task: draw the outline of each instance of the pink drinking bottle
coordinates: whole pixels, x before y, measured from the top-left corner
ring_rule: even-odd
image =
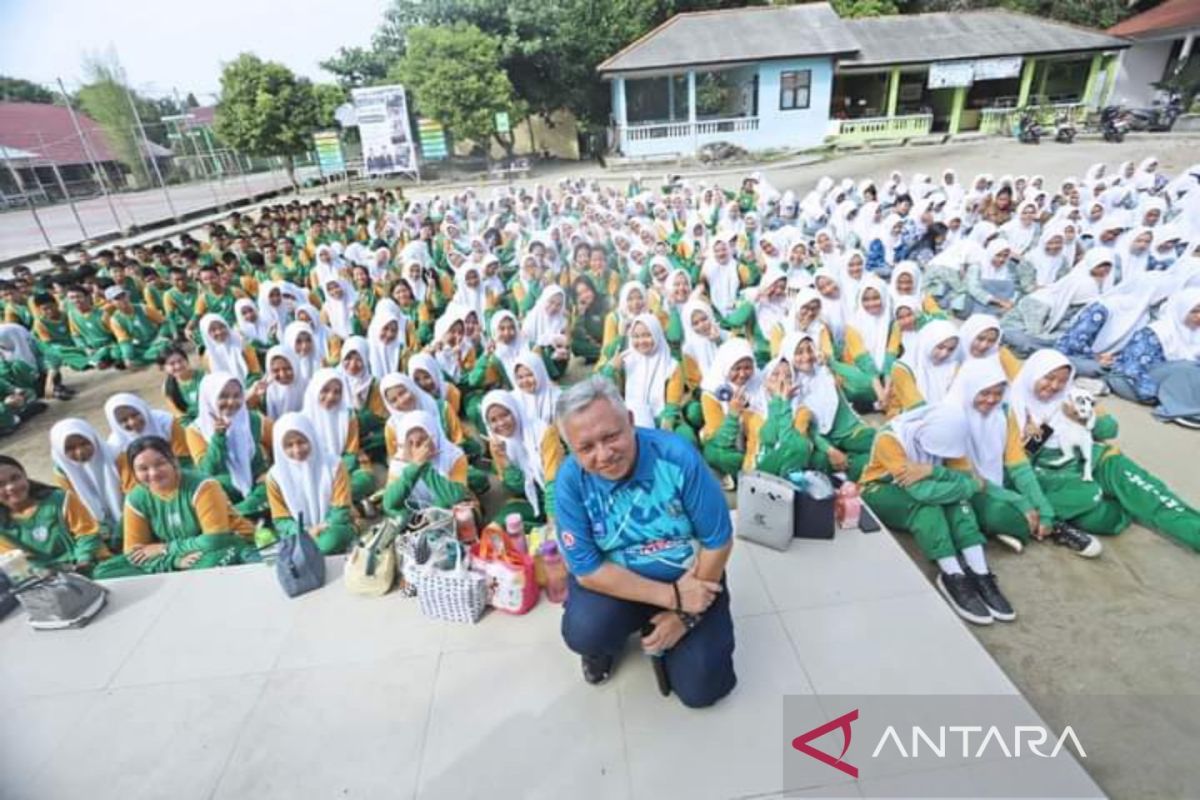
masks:
[[[858,488],[855,483],[847,481],[837,491],[837,516],[839,520],[839,526],[844,529],[859,528],[861,513],[861,501]]]
[[[505,519],[505,525],[506,531],[516,547],[522,553],[528,554],[528,543],[525,534],[523,519],[519,513],[509,513]]]
[[[555,541],[545,541],[539,549],[546,576],[546,590],[548,601],[555,603],[564,603],[567,592],[567,572],[564,560]]]

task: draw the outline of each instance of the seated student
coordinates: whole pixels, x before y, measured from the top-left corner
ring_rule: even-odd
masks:
[[[948,461],[947,466],[983,478],[984,489],[972,497],[971,502],[981,529],[1018,553],[1031,539],[1042,540],[1048,538],[1084,557],[1096,557],[1103,551],[1100,542],[1090,535],[1056,518],[1054,509],[1042,491],[1024,449],[1020,428],[1004,401],[1008,380],[998,359],[972,359],[964,364],[956,377],[948,402],[960,403],[968,420],[966,457]]]
[[[1020,299],[1016,306],[1002,317],[1001,322],[1005,338],[1009,345],[1018,355],[1026,356],[1035,350],[1053,346],[1055,340],[1064,333],[1069,322],[1081,308],[1097,299],[1115,285],[1114,264],[1112,254],[1095,247],[1061,279]]]
[[[163,393],[172,412],[181,426],[185,428],[194,421],[198,410],[199,389],[201,381],[206,373],[201,369],[192,367],[187,352],[178,346],[172,346],[159,355],[160,364],[166,375],[163,385]]]
[[[342,344],[348,337],[365,333],[372,317],[372,308],[359,304],[357,293],[349,281],[339,278],[328,281],[324,287],[325,300],[320,309],[320,321],[328,328],[330,338],[329,355],[334,361],[339,358]]]
[[[586,364],[593,364],[603,356],[603,336],[605,321],[609,312],[607,296],[600,295],[592,278],[587,275],[576,275],[571,285],[572,304],[569,328],[571,332],[570,349],[573,354],[583,359]]]
[[[1001,344],[1002,334],[1000,321],[996,317],[985,314],[973,314],[965,320],[959,331],[964,363],[974,360],[985,359],[998,361],[1010,383],[1014,380],[1021,367],[1021,361],[1006,347]]]
[[[274,463],[268,472],[266,483],[273,528],[279,537],[296,535],[302,531],[314,539],[324,555],[344,553],[355,537],[351,511],[351,491],[348,473],[338,457],[323,447],[312,422],[300,413],[289,412],[278,418],[273,429]]]
[[[885,280],[889,279],[894,264],[907,258],[908,246],[904,244],[903,238],[904,220],[900,215],[894,213],[888,215],[878,227],[867,248],[866,269],[871,273]]]
[[[901,337],[894,327],[886,287],[877,277],[868,275],[859,284],[853,311],[848,315],[841,361],[831,363],[830,367],[841,380],[842,387],[847,397],[858,409],[880,409],[886,398],[884,378],[891,373],[893,363],[901,355]]]
[[[729,490],[735,488],[735,476],[742,471],[752,469],[759,443],[759,430],[767,418],[768,400],[761,376],[755,364],[751,344],[743,339],[730,339],[719,347],[713,366],[704,376],[701,397],[704,425],[699,437],[706,461],[722,475],[722,488]]]
[[[172,268],[169,271],[171,285],[162,295],[162,310],[166,320],[166,327],[172,339],[179,343],[186,338],[186,333],[193,319],[197,297],[197,290],[184,269]]]
[[[199,330],[204,349],[202,363],[206,374],[222,372],[231,374],[245,385],[249,386],[258,380],[262,373],[260,362],[252,344],[243,342],[240,335],[218,314],[208,314],[200,319]]]
[[[118,286],[110,286],[104,293],[110,305],[108,324],[117,344],[120,357],[126,367],[131,368],[155,363],[158,357],[171,343],[164,317],[152,308],[134,305],[128,291]]]
[[[408,413],[419,410],[425,411],[438,421],[445,438],[456,445],[465,436],[458,417],[448,403],[437,399],[422,390],[410,376],[396,371],[379,382],[379,390],[388,414],[388,423],[384,431],[387,456],[390,461],[403,443],[398,436],[397,423]]]
[[[556,284],[544,288],[533,308],[523,321],[522,332],[526,341],[532,349],[542,357],[549,376],[556,379],[564,373],[571,355],[569,347],[572,333],[568,330],[568,318],[565,306],[565,291]]]
[[[634,416],[634,425],[674,431],[694,442],[694,433],[681,419],[684,384],[683,368],[672,354],[658,319],[652,314],[640,314],[632,319],[628,335],[630,349],[614,354],[601,372],[621,387],[626,406]]]
[[[405,330],[411,328],[411,321],[399,312],[393,304],[382,301],[377,305],[366,336],[368,347],[368,365],[373,376],[377,381],[394,372],[401,370],[401,362],[405,352]]]
[[[238,321],[236,327],[243,341],[251,345],[260,359],[275,342],[270,323],[259,313],[256,303],[249,298],[241,298],[236,301],[235,308]]]
[[[808,418],[803,428],[814,444],[813,468],[829,473],[845,472],[851,480],[857,481],[867,463],[876,431],[862,421],[841,392],[834,376],[818,349],[816,339],[810,333],[792,333],[784,340],[780,356],[789,359],[792,367],[792,406],[808,410]]]
[[[384,515],[407,521],[410,511],[434,507],[451,510],[457,504],[472,500],[467,488],[467,458],[459,448],[443,436],[440,425],[434,417],[425,411],[410,411],[394,422],[398,444],[395,457],[389,465],[389,477],[383,500]]]
[[[353,410],[357,421],[361,450],[378,463],[387,463],[384,441],[384,428],[389,415],[376,379],[371,375],[369,345],[364,337],[349,337],[343,345],[339,370],[346,382],[348,404]]]
[[[299,358],[287,347],[279,344],[268,351],[265,362],[267,371],[265,377],[254,385],[247,395],[247,405],[263,413],[271,420],[276,420],[286,413],[300,411],[303,405],[304,397],[307,381],[301,380]]]
[[[86,354],[90,366],[103,369],[113,366],[120,360],[119,348],[108,324],[108,312],[94,306],[91,296],[83,286],[73,285],[66,289],[66,313],[69,332],[75,346]]]
[[[922,404],[939,402],[947,395],[952,380],[961,362],[959,345],[960,339],[957,326],[946,320],[932,320],[920,330],[915,346],[894,363],[890,376],[888,396],[883,411],[889,419]]]
[[[793,368],[788,359],[781,355],[769,360],[762,370],[763,388],[767,403],[765,418],[758,432],[758,447],[754,453],[752,463],[744,464],[745,468],[785,477],[792,472],[810,468],[814,451],[813,440],[807,436],[811,414],[808,409],[794,402]]]
[[[537,419],[552,427],[555,423],[555,404],[562,391],[558,385],[552,381],[542,358],[531,351],[519,355],[516,360],[513,375],[515,382],[514,396],[524,413],[524,418]]]
[[[810,333],[819,343],[823,357],[828,360],[834,357],[834,343],[832,334],[827,323],[822,319],[825,303],[819,291],[811,286],[798,291],[792,300],[788,315],[784,321],[775,327],[770,343],[772,355],[782,355],[781,349],[784,338],[795,333]]]
[[[414,353],[409,359],[407,373],[422,391],[439,401],[447,404],[462,419],[462,393],[458,386],[446,380],[435,357],[427,353]]]
[[[344,376],[335,368],[323,368],[316,373],[304,393],[303,414],[311,422],[317,437],[317,443],[324,453],[339,460],[349,478],[352,498],[356,502],[365,501],[375,488],[375,480],[371,471],[370,458],[362,449],[359,422],[350,401],[351,391]]]
[[[185,433],[196,471],[219,482],[224,491],[234,503],[238,514],[249,517],[265,513],[267,505],[266,490],[261,481],[269,466],[267,455],[270,451],[271,437],[271,420],[247,408],[245,392],[240,381],[232,373],[218,372],[204,376],[200,391],[200,411],[195,422],[187,428]]]
[[[1158,276],[1143,275],[1132,279],[1125,280],[1078,312],[1054,344],[1054,348],[1067,355],[1079,376],[1090,378],[1102,377],[1115,363],[1121,351],[1135,333],[1150,321],[1152,307],[1163,300],[1169,286],[1154,279]]]
[[[786,323],[789,313],[787,275],[778,267],[772,266],[763,276],[756,290],[753,302],[746,300],[739,302],[733,310],[722,318],[721,325],[735,335],[740,335],[753,343],[757,361],[765,363],[771,354],[771,339],[779,335],[773,333]]]
[[[298,319],[286,327],[283,338],[283,346],[289,350],[294,357],[295,376],[301,387],[306,386],[314,373],[324,365],[327,355],[327,351],[318,332],[307,323]]]
[[[961,459],[967,454],[967,419],[958,402],[923,405],[892,420],[877,434],[869,463],[863,474],[863,500],[887,527],[911,532],[924,556],[938,565],[937,587],[960,618],[976,624],[1015,620],[1015,613],[1001,591],[988,567],[983,548],[985,539],[969,501],[982,489],[983,479],[944,466],[946,459]]]
[[[253,562],[259,560],[252,541],[253,525],[237,513],[217,481],[180,467],[167,441],[154,435],[137,439],[126,452],[139,484],[125,497],[123,553],[100,564],[93,573],[95,578],[114,578]]]
[[[151,409],[143,399],[131,393],[116,393],[105,402],[104,411],[110,430],[107,442],[124,476],[129,470],[124,454],[128,446],[136,439],[146,435],[160,436],[170,442],[176,457],[185,467],[191,464],[190,452],[188,448],[184,426],[168,412]]]
[[[563,446],[555,428],[535,419],[526,419],[511,393],[503,390],[492,390],[483,398],[482,413],[486,426],[487,442],[496,474],[507,497],[506,501],[494,518],[498,522],[502,523],[509,513],[519,513],[528,525],[542,524],[554,517],[554,482],[565,455]]]
[[[1130,401],[1156,405],[1153,416],[1194,429],[1200,429],[1200,287],[1189,287],[1178,292],[1163,304],[1159,319],[1139,329],[1121,351],[1107,380],[1115,394]]]
[[[1200,552],[1200,513],[1182,500],[1163,483],[1107,441],[1116,438],[1118,427],[1116,419],[1100,410],[1093,429],[1093,481],[1082,480],[1082,464],[1075,455],[1060,451],[1057,436],[1051,431],[1032,459],[1039,483],[1058,517],[1092,534],[1119,535],[1133,520]],[[1067,357],[1055,350],[1038,350],[1026,361],[1013,385],[1012,410],[1022,430],[1024,442],[1043,439],[1051,415],[1064,401],[1074,379],[1074,370]]]
[[[75,371],[84,371],[92,366],[87,352],[76,343],[70,331],[69,321],[53,295],[46,293],[36,293],[33,297],[35,315],[31,331],[48,368],[56,372],[64,365]],[[68,388],[67,392],[74,394]]]
[[[995,238],[986,245],[984,257],[978,262],[973,261],[967,265],[964,276],[968,301],[961,313],[967,315],[977,312],[988,313],[1004,313],[1013,308],[1019,296],[1017,273],[1012,261],[1013,246],[1003,238]]]
[[[29,478],[23,466],[14,458],[0,453],[0,554],[14,549],[23,551],[33,566],[88,572],[97,563],[109,557],[99,526],[79,497],[69,490],[50,486]]]
[[[47,352],[27,329],[16,323],[0,323],[0,379],[18,388],[27,389],[32,397],[53,397],[60,400],[70,399],[76,393],[64,386],[60,368],[62,362]]]
[[[94,428],[83,419],[69,418],[56,422],[50,429],[50,446],[56,483],[81,501],[98,527],[101,538],[111,553],[120,552],[122,541],[122,520],[124,495],[136,485],[131,469],[126,464],[119,467],[115,459],[115,451],[103,442]]]

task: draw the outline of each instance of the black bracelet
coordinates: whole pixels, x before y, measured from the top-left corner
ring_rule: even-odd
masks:
[[[675,602],[675,606],[674,610],[678,613],[682,613],[682,602],[680,590],[678,586],[678,582],[673,582],[672,585],[674,592]]]

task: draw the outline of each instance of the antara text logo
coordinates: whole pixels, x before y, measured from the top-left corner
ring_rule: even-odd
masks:
[[[1087,754],[1073,728],[1068,724],[1057,737],[1043,725],[986,726],[978,725],[944,725],[931,728],[915,725],[908,728],[887,725],[871,753],[872,760],[893,752],[903,758],[962,758],[967,759],[1039,757],[1055,759],[1068,744],[1078,758],[1087,758]],[[858,767],[844,760],[852,742],[852,723],[859,719],[859,709],[855,709],[793,738],[791,744],[794,749],[856,779],[860,776]],[[814,747],[811,742],[835,731],[841,731],[842,749],[837,756]]]

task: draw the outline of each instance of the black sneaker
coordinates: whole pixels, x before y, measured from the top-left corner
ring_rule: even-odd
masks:
[[[600,656],[582,656],[582,665],[583,675],[586,682],[592,685],[600,685],[607,681],[612,673],[614,659],[610,656],[602,655]]]
[[[1016,619],[1015,611],[1000,590],[995,577],[993,573],[978,574],[971,572],[971,579],[979,596],[987,607],[993,619],[1004,622],[1010,622]]]
[[[1102,552],[1102,545],[1097,538],[1067,523],[1061,521],[1054,524],[1052,531],[1051,538],[1054,543],[1068,548],[1081,557],[1094,558]]]
[[[981,625],[993,624],[992,614],[978,592],[973,581],[962,573],[952,574],[940,572],[936,580],[937,588],[958,615],[966,621]]]

